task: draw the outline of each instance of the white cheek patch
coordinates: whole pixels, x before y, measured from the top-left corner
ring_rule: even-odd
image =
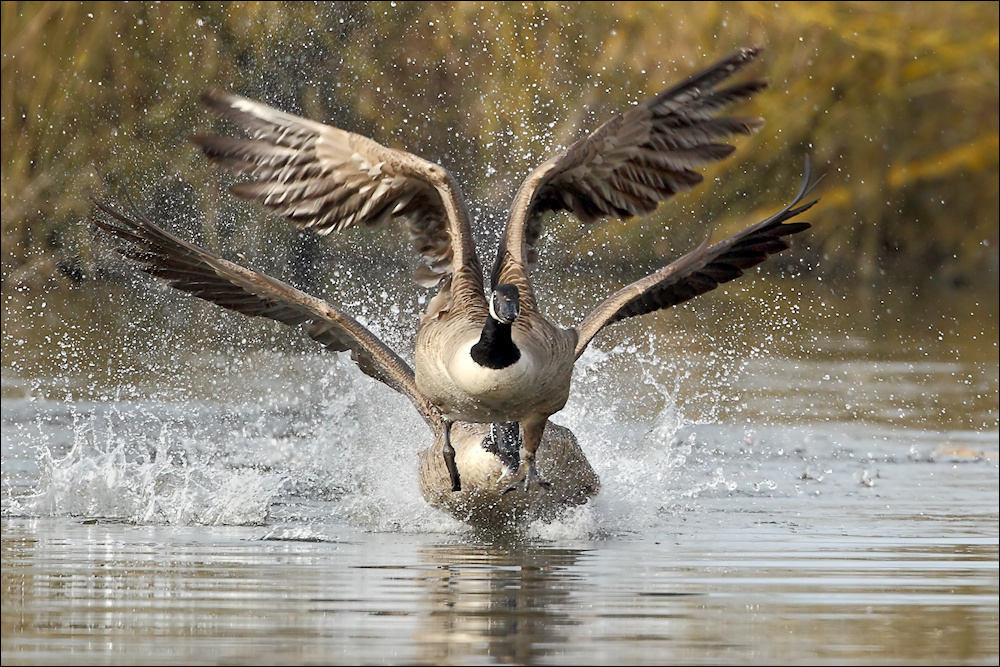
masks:
[[[495,294],[490,296],[489,303],[489,313],[492,318],[496,321],[501,322],[507,322],[501,319],[497,314],[495,310]],[[519,314],[519,309],[517,310],[518,314]]]
[[[491,294],[491,298],[489,300],[489,313],[492,318],[497,321],[501,321],[497,315],[494,307],[495,301],[495,296]]]

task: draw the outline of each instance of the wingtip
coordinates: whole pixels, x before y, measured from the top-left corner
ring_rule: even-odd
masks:
[[[199,99],[203,105],[216,112],[222,114],[228,110],[236,106],[236,103],[243,98],[234,94],[214,88],[210,88],[201,93]]]
[[[741,46],[734,50],[726,60],[733,66],[739,68],[749,63],[757,58],[763,50],[763,46],[757,45]]]
[[[211,106],[229,95],[218,89],[210,88],[202,92],[199,98],[201,102],[207,106]]]
[[[745,125],[747,130],[747,134],[753,133],[758,131],[765,126],[766,122],[763,117],[749,117],[744,120]]]

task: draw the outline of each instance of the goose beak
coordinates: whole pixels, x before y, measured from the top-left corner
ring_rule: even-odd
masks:
[[[490,300],[490,313],[493,318],[499,322],[506,324],[512,324],[518,316],[520,311],[519,298],[519,293],[516,286],[507,284],[503,284],[497,286]]]

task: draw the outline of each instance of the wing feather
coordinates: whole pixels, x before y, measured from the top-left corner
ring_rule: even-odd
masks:
[[[201,100],[215,112],[244,129],[251,138],[199,135],[191,137],[209,159],[229,171],[254,179],[234,185],[231,192],[242,198],[255,201],[271,212],[284,217],[297,226],[325,234],[357,226],[381,226],[394,217],[406,219],[413,247],[422,262],[414,276],[422,285],[433,286],[464,262],[477,263],[465,208],[451,176],[442,167],[406,152],[389,148],[366,137],[277,110],[261,103],[219,91],[208,91]]]
[[[710,291],[722,284],[740,277],[745,271],[762,263],[771,255],[781,252],[789,248],[788,237],[810,228],[809,222],[788,222],[812,207],[817,200],[800,205],[801,201],[815,188],[819,181],[810,183],[811,168],[807,157],[800,191],[792,201],[780,211],[765,220],[712,245],[707,237],[698,248],[665,267],[623,288],[608,298],[586,316],[577,329],[579,335],[574,355],[578,359],[595,335],[605,327],[624,319],[668,308]]]
[[[761,50],[757,46],[739,49],[710,67],[610,120],[539,167],[525,180],[518,193],[492,270],[492,285],[513,280],[513,275],[503,276],[505,271],[531,273],[537,253],[536,247],[545,213],[565,210],[587,224],[606,216],[624,218],[651,213],[659,203],[702,182],[703,176],[695,169],[723,160],[735,149],[724,142],[737,135],[748,135],[764,123],[760,118],[716,117],[725,107],[751,97],[768,86],[764,80],[752,80],[721,89],[716,86],[753,61]]]
[[[347,313],[323,300],[313,297],[269,276],[243,267],[178,238],[157,226],[132,204],[122,209],[95,199],[91,220],[94,225],[120,240],[117,251],[136,262],[144,272],[165,281],[170,286],[244,315],[269,318],[293,327],[304,325],[307,334],[332,351],[348,351],[362,372],[407,396],[432,428],[440,425],[440,416],[417,389],[412,368],[390,348]]]

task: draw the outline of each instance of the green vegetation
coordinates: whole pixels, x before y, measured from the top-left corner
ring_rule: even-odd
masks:
[[[320,3],[116,3],[4,2],[2,6],[2,290],[55,284],[112,271],[86,223],[90,194],[101,192],[96,171],[122,173],[136,200],[159,221],[182,224],[203,244],[305,283],[330,267],[310,259],[357,241],[406,244],[402,234],[351,233],[319,243],[224,193],[227,182],[185,138],[191,133],[224,130],[196,101],[207,86],[226,89],[370,136],[439,162],[455,173],[472,205],[487,214],[503,211],[519,181],[552,151],[621,110],[745,43],[763,44],[767,51],[753,73],[769,77],[773,87],[740,113],[761,114],[768,123],[758,136],[741,141],[734,158],[708,172],[705,184],[646,218],[582,228],[567,219],[549,226],[551,262],[593,252],[594,261],[659,265],[703,236],[710,222],[722,234],[760,218],[794,194],[806,151],[826,173],[820,206],[809,217],[817,227],[792,258],[806,271],[828,276],[850,274],[863,284],[927,277],[937,282],[998,284],[998,2],[906,2]]]

